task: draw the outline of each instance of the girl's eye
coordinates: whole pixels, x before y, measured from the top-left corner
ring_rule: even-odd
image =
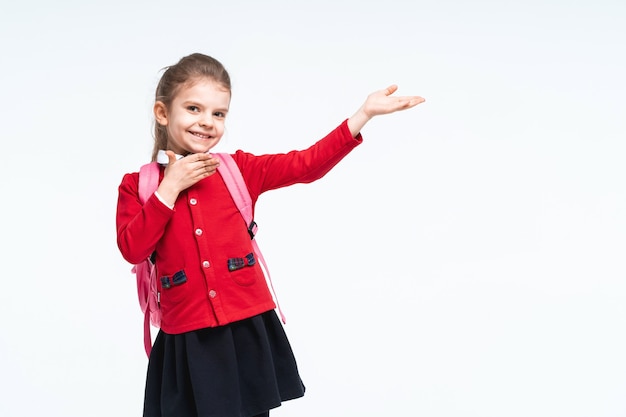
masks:
[[[218,112],[214,113],[215,116],[220,118],[224,118],[225,117],[225,113],[221,112]]]
[[[188,106],[187,109],[192,112],[198,112],[199,110],[200,109],[196,106]]]

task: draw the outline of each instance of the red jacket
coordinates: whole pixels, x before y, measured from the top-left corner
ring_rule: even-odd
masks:
[[[229,258],[242,258],[253,251],[248,231],[220,175],[212,175],[180,193],[172,211],[153,194],[142,206],[138,196],[138,172],[124,175],[120,185],[116,219],[117,229],[117,243],[123,257],[132,264],[138,263],[156,251],[156,263],[162,320],[161,327],[166,333],[176,334],[207,327],[213,327],[250,317],[276,308],[259,263],[230,272],[227,263]],[[257,156],[238,150],[233,156],[241,171],[254,204],[262,192],[299,183],[309,183],[322,177],[362,141],[362,137],[353,138],[345,122],[308,149],[289,153]],[[187,281],[165,289],[159,277],[180,277],[182,270]]]

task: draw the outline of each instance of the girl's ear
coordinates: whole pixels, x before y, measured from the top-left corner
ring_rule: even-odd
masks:
[[[160,101],[156,101],[158,102],[155,102],[153,110],[156,122],[160,125],[165,126],[168,124],[167,111],[167,109],[164,103]]]

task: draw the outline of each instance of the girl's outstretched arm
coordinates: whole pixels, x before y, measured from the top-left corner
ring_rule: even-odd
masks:
[[[424,98],[417,96],[391,96],[398,89],[398,85],[391,85],[385,89],[374,92],[369,95],[364,103],[354,115],[348,119],[348,126],[354,138],[358,134],[368,121],[375,116],[392,113],[397,111],[409,109],[425,101]]]

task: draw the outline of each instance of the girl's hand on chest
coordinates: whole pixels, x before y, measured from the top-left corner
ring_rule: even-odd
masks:
[[[215,174],[219,165],[219,160],[208,153],[200,153],[188,155],[180,159],[176,159],[176,155],[171,151],[166,151],[169,159],[169,163],[165,170],[164,177],[157,190],[158,194],[169,204],[173,206],[180,192],[190,187],[203,179]]]

